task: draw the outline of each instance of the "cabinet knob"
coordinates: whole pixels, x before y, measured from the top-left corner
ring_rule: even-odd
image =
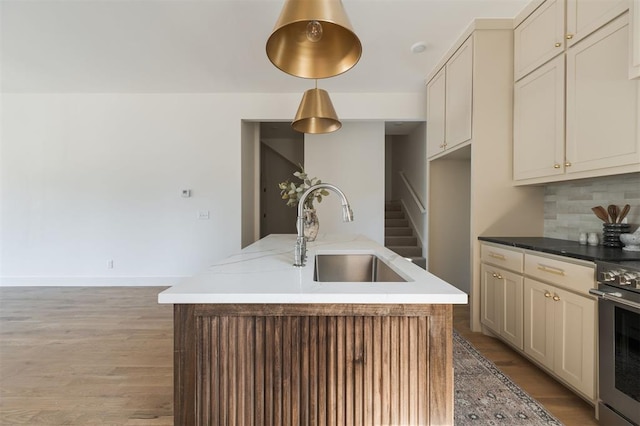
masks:
[[[492,273],[492,276],[495,278],[499,277],[498,276],[498,274],[494,273]]]
[[[560,299],[560,297],[556,295],[554,295],[553,298],[554,301],[559,301]]]
[[[556,169],[562,168],[561,167],[561,165],[556,163],[553,167]]]
[[[560,47],[563,45],[559,42],[556,42],[555,45],[555,47]]]
[[[502,279],[503,278],[499,273],[497,276],[498,279]]]
[[[550,298],[552,296],[550,292],[545,292],[544,296],[547,298]]]
[[[569,40],[573,38],[573,34],[567,34],[566,37],[567,40]]]
[[[567,162],[564,163],[565,168],[566,167],[570,167],[572,165],[571,163],[567,161]]]

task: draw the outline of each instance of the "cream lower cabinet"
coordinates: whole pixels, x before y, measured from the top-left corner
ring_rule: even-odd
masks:
[[[560,261],[556,259],[533,255],[525,256],[525,272],[528,276],[524,278],[524,353],[536,361],[589,400],[594,401],[596,394],[596,311],[597,302],[591,297],[585,295],[589,287],[594,285],[593,268]],[[535,278],[544,278],[548,277],[550,282],[544,282]],[[558,285],[575,290],[569,291]]]
[[[493,243],[481,243],[481,322],[484,328],[523,353],[528,358],[585,398],[595,403],[597,370],[596,365],[597,302],[588,292],[595,284],[595,275],[593,263],[527,250],[513,248]]]
[[[493,332],[519,349],[523,351],[523,280],[522,276],[488,264],[481,264],[481,322]]]

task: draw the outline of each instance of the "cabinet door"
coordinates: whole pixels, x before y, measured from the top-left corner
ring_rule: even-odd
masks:
[[[502,297],[501,292],[501,288],[497,273],[494,267],[485,264],[481,264],[481,323],[499,335],[500,333],[500,322],[501,316],[499,306]]]
[[[445,68],[443,67],[427,85],[427,157],[429,158],[436,154],[440,153],[444,150],[445,136]]]
[[[501,287],[501,308],[500,335],[520,350],[523,350],[523,277],[519,275],[506,271],[501,271],[497,271]]]
[[[639,135],[640,123],[640,80],[628,80],[628,14],[625,14],[570,48],[567,54],[567,121],[566,160],[570,166],[566,168],[567,173],[579,172],[640,163],[640,139]]]
[[[554,367],[554,372],[560,377],[580,391],[592,401],[595,397],[595,355],[597,350],[595,341],[596,325],[596,301],[589,298],[555,288],[552,300],[554,301],[555,335],[554,346],[555,350]]]
[[[629,59],[629,79],[636,79],[640,78],[640,0],[632,0],[630,7],[630,41],[629,48],[630,46]]]
[[[549,63],[541,67],[521,80],[515,83],[514,92],[514,166],[514,179],[518,180],[563,174],[564,150],[564,56],[559,56]]]
[[[514,69],[515,79],[518,80],[555,56],[563,53],[565,29],[565,0],[547,0],[540,6],[514,30]]]
[[[629,5],[628,0],[567,0],[566,35],[567,45],[571,46],[623,13],[628,9]]]
[[[548,368],[553,370],[554,356],[554,307],[552,298],[555,287],[525,277],[524,282],[524,352]]]
[[[472,135],[472,78],[473,56],[473,38],[471,36],[456,52],[446,64],[445,139],[445,148],[449,149],[471,139]]]

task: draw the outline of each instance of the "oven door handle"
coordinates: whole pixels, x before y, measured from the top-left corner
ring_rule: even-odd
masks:
[[[606,292],[596,289],[589,289],[589,293],[596,296],[600,297],[600,298],[624,305],[636,309],[640,309],[640,304],[626,299],[622,298],[622,294],[618,292]]]

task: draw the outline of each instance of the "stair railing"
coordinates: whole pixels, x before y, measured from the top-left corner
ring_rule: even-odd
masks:
[[[426,209],[424,205],[422,203],[415,190],[411,184],[403,171],[398,172],[403,182],[414,201],[420,212],[421,213],[426,213]]]

